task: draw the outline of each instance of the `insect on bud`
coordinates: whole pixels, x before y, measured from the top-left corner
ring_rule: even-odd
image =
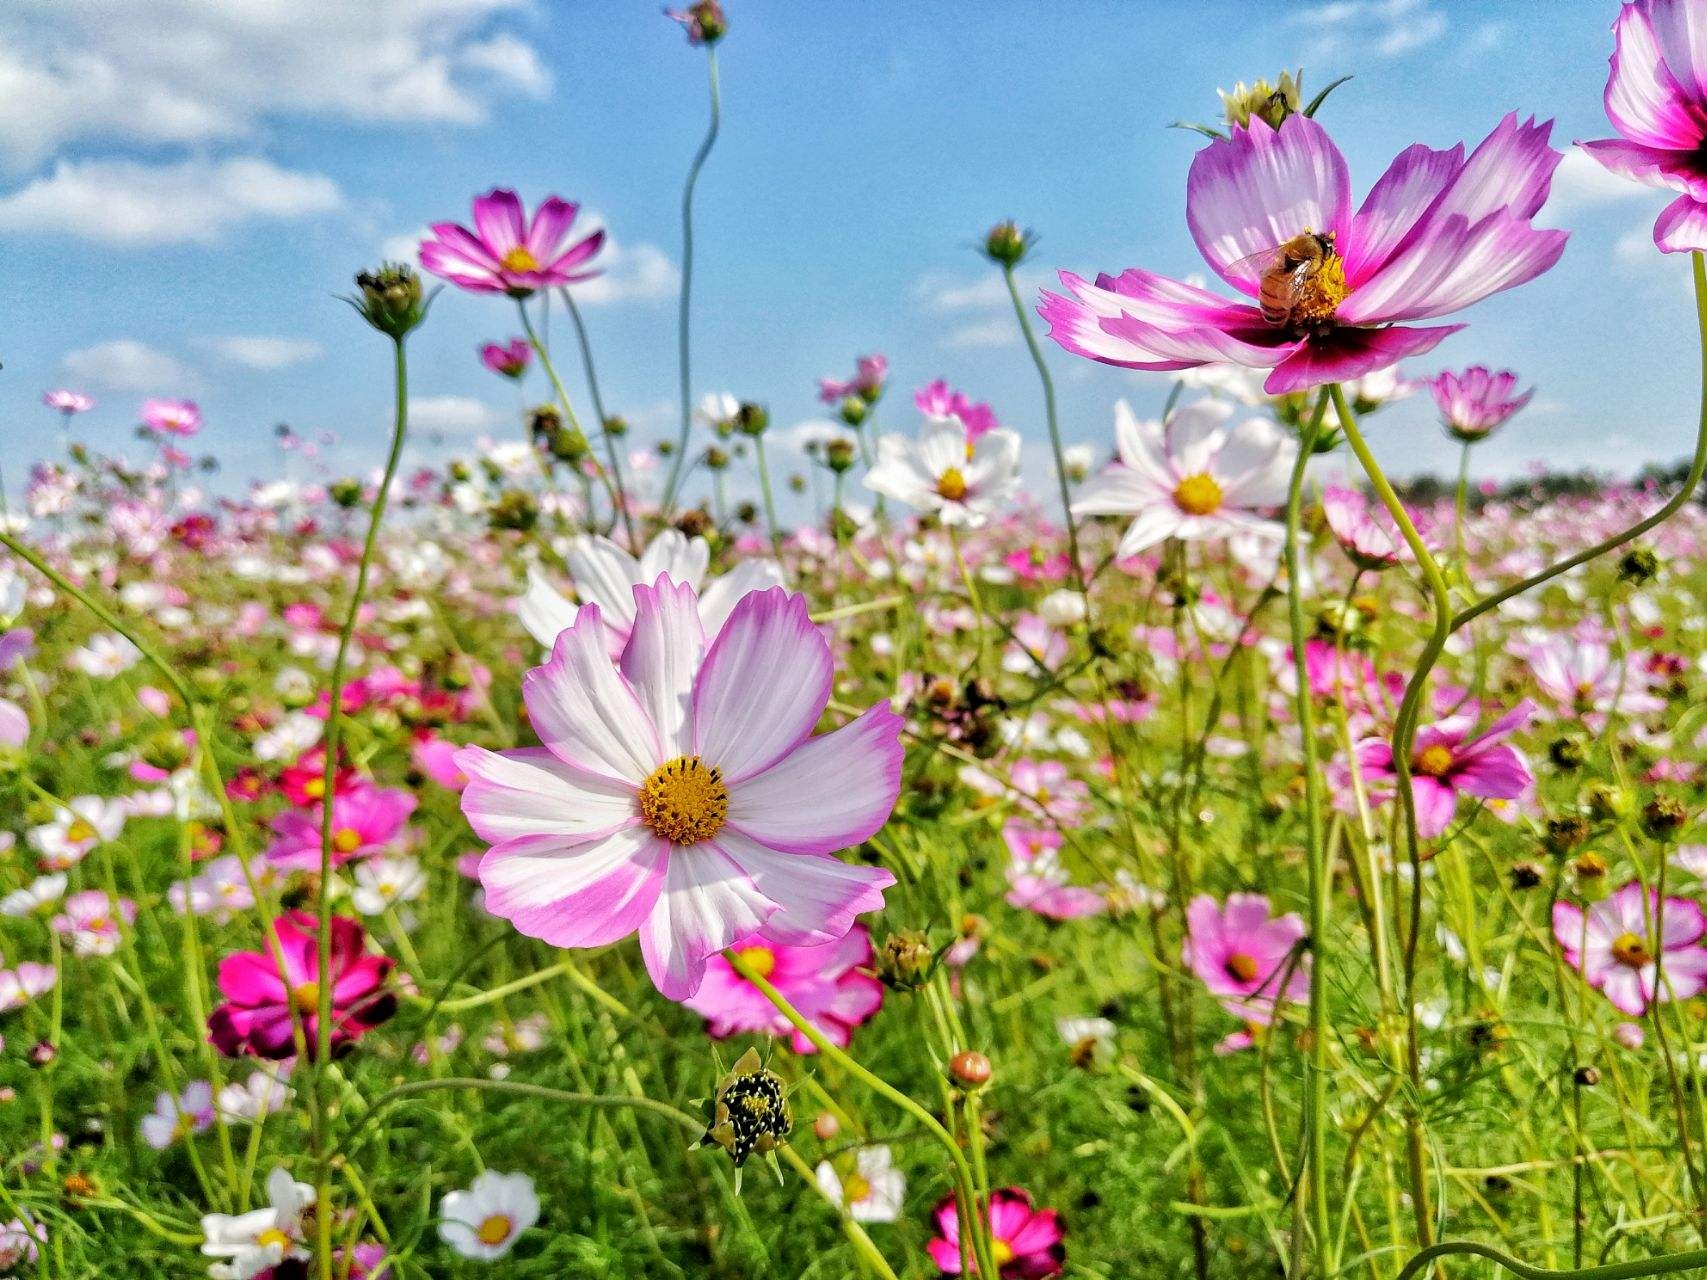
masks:
[[[975,1050],[964,1050],[951,1057],[948,1071],[957,1082],[971,1089],[978,1089],[988,1083],[993,1074],[993,1066],[987,1056]]]
[[[408,264],[386,263],[376,271],[359,273],[354,279],[360,296],[346,299],[373,328],[399,341],[424,320],[433,295],[424,294],[419,276]]]
[[[1034,242],[1031,232],[1020,229],[1016,222],[1009,220],[995,225],[986,234],[983,248],[986,256],[992,261],[1006,268],[1016,267],[1028,253]]]

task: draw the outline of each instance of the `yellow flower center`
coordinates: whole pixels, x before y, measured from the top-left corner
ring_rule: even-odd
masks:
[[[308,779],[303,785],[302,790],[305,795],[313,799],[320,799],[324,797],[325,791],[325,780],[323,776],[316,776]]]
[[[69,840],[75,842],[83,842],[95,839],[98,834],[94,827],[86,820],[81,818],[76,818],[67,826],[66,835]]]
[[[869,1180],[857,1173],[852,1173],[843,1181],[843,1198],[845,1203],[854,1204],[863,1202],[871,1196],[873,1190]]]
[[[939,496],[949,501],[961,501],[970,489],[962,472],[956,468],[949,468],[942,473],[937,483],[936,490]]]
[[[345,827],[337,830],[333,836],[333,847],[338,853],[349,854],[362,846],[363,839],[360,833],[353,828]]]
[[[1449,772],[1454,762],[1453,753],[1449,747],[1437,743],[1426,748],[1416,756],[1414,767],[1416,772],[1433,777],[1440,777]]]
[[[1255,980],[1259,973],[1259,966],[1253,957],[1242,953],[1235,953],[1229,957],[1225,963],[1226,972],[1238,981],[1247,983]]]
[[[291,1003],[299,1014],[309,1015],[317,1013],[320,995],[320,986],[318,982],[311,980],[299,984],[291,989],[290,994]]]
[[[769,978],[776,965],[776,956],[770,948],[762,946],[751,946],[740,950],[738,954],[744,968],[763,978]]]
[[[1294,324],[1319,324],[1333,319],[1338,306],[1349,296],[1352,290],[1345,278],[1344,261],[1337,252],[1329,251],[1318,266],[1301,285],[1289,319]]]
[[[513,1220],[506,1214],[494,1214],[485,1218],[476,1229],[475,1236],[483,1244],[489,1246],[499,1245],[509,1238],[513,1230]]]
[[[536,272],[540,269],[540,264],[528,248],[522,245],[517,245],[504,254],[500,261],[500,265],[505,271],[513,273]]]
[[[1183,478],[1177,486],[1173,495],[1176,506],[1185,514],[1201,516],[1210,514],[1222,507],[1223,491],[1217,481],[1210,474],[1200,473]]]
[[[282,1253],[288,1253],[291,1246],[290,1237],[280,1229],[274,1227],[262,1231],[255,1238],[255,1244],[264,1248],[274,1246],[278,1247]]]
[[[1003,1267],[1014,1259],[1015,1253],[1011,1244],[1001,1239],[997,1239],[992,1242],[992,1259],[998,1267]]]
[[[676,845],[691,845],[711,838],[722,828],[728,815],[729,793],[718,769],[708,766],[697,756],[680,756],[661,765],[646,780],[639,793],[639,809],[644,822],[660,837]]]
[[[1652,955],[1643,939],[1632,933],[1626,932],[1615,939],[1610,949],[1613,957],[1617,962],[1631,968],[1640,969],[1652,962]]]

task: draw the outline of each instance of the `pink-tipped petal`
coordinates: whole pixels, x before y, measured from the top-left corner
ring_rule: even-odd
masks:
[[[608,640],[598,605],[584,606],[574,626],[559,634],[549,661],[525,674],[522,692],[532,725],[546,747],[567,764],[612,782],[642,783],[663,759],[656,731],[631,687],[611,663]]]
[[[654,586],[635,586],[636,617],[620,665],[658,734],[661,752],[667,759],[692,753],[691,706],[694,681],[705,642],[695,594],[691,586],[679,585],[660,574]]]
[[[1341,251],[1347,280],[1354,290],[1371,277],[1396,251],[1412,229],[1464,165],[1464,148],[1462,144],[1440,151],[1418,143],[1400,153],[1370,191],[1356,215]]]
[[[481,859],[479,873],[488,912],[510,921],[522,933],[561,947],[587,947],[611,944],[636,931],[655,909],[670,856],[669,846],[643,827],[630,827],[592,844],[554,844],[548,839],[514,841],[489,850]]]
[[[637,821],[633,786],[611,781],[569,766],[544,748],[520,749],[499,753],[473,746],[458,751],[452,761],[469,780],[461,795],[461,807],[475,833],[490,844],[527,836],[550,836],[568,843],[601,838]]]
[[[690,850],[671,850],[661,892],[640,930],[641,948],[646,967],[657,989],[669,999],[682,1000],[694,994],[704,977],[706,958],[757,931],[775,909],[775,903],[761,892],[747,872],[712,844],[700,844]]]
[[[1343,329],[1305,343],[1267,378],[1263,389],[1272,396],[1313,389],[1334,382],[1347,381],[1384,368],[1431,350],[1463,325],[1427,327],[1396,326],[1383,329]]]
[[[859,915],[883,908],[883,890],[896,882],[893,874],[884,868],[847,864],[831,856],[785,853],[766,848],[732,828],[725,828],[716,839],[718,846],[750,875],[761,891],[781,908],[765,922],[762,932],[767,939],[789,946],[819,945],[845,936]]]
[[[1686,195],[1674,201],[1663,210],[1656,222],[1654,230],[1654,242],[1662,252],[1671,253],[1698,251],[1707,251],[1707,205]]]
[[[1634,143],[1674,151],[1693,151],[1704,138],[1702,108],[1685,92],[1663,60],[1657,37],[1648,18],[1637,5],[1626,5],[1615,24],[1615,45],[1604,95],[1605,112],[1619,133]]]
[[[473,216],[476,233],[495,258],[500,259],[512,249],[524,244],[526,231],[524,210],[517,193],[508,189],[494,189],[473,202]]]

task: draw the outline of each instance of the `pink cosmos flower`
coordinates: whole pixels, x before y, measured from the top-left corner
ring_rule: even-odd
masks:
[[[189,400],[161,399],[151,399],[143,403],[140,412],[142,424],[157,435],[188,437],[197,434],[202,426],[202,415],[196,402]]]
[[[1536,708],[1525,698],[1485,731],[1472,737],[1476,721],[1474,710],[1423,727],[1415,736],[1411,765],[1418,834],[1428,839],[1442,835],[1453,820],[1460,794],[1481,798],[1511,800],[1521,798],[1535,781],[1523,754],[1504,740],[1526,725]],[[1372,783],[1393,780],[1391,742],[1380,738],[1364,740],[1355,747],[1363,776]],[[1383,802],[1391,796],[1390,792],[1374,797]]]
[[[418,801],[408,791],[363,783],[334,795],[332,822],[333,866],[377,853],[398,838]],[[317,871],[321,864],[322,842],[321,812],[317,801],[313,808],[285,810],[274,817],[270,824],[275,837],[266,852],[271,865],[284,870]]]
[[[684,10],[664,9],[665,16],[685,27],[690,44],[697,45],[716,42],[727,30],[727,22],[718,0],[699,0]]]
[[[0,970],[0,1013],[12,1012],[52,989],[57,981],[57,973],[53,966],[32,962],[20,962],[14,969]]]
[[[156,1150],[163,1150],[182,1138],[211,1129],[215,1118],[214,1095],[211,1085],[204,1080],[189,1083],[177,1098],[167,1091],[158,1094],[154,1111],[141,1119],[139,1127],[140,1134],[147,1145]]]
[[[1187,185],[1187,221],[1203,258],[1228,285],[1256,301],[1264,279],[1280,261],[1279,246],[1308,235],[1321,247],[1315,268],[1302,276],[1280,323],[1270,323],[1254,302],[1230,302],[1204,289],[1138,269],[1089,281],[1063,271],[1064,296],[1045,292],[1040,310],[1057,342],[1075,354],[1122,367],[1175,371],[1217,362],[1272,369],[1263,389],[1275,396],[1359,377],[1429,350],[1461,326],[1416,326],[1407,322],[1443,317],[1549,270],[1563,251],[1567,233],[1530,225],[1545,201],[1560,154],[1547,145],[1551,124],[1520,123],[1513,112],[1466,158],[1461,144],[1443,152],[1416,144],[1401,153],[1354,213],[1346,161],[1321,124],[1302,114],[1290,115],[1276,131],[1257,117],[1197,153]]]
[[[472,292],[503,293],[522,299],[541,289],[564,286],[593,278],[598,272],[584,267],[601,249],[606,235],[602,229],[567,244],[579,206],[555,196],[547,197],[529,221],[515,191],[496,188],[473,201],[474,230],[449,222],[431,224],[432,236],[420,245],[420,260],[424,269]]]
[[[840,404],[848,395],[857,395],[869,404],[874,403],[881,397],[888,371],[888,359],[880,353],[857,358],[855,378],[845,381],[828,378],[820,379],[820,402],[832,405]]]
[[[213,1011],[208,1020],[211,1043],[226,1056],[249,1054],[271,1059],[289,1058],[298,1051],[292,1022],[301,1021],[306,1055],[313,1057],[318,1045],[317,1013],[322,981],[331,980],[333,1022],[329,1042],[334,1057],[347,1049],[364,1034],[389,1019],[396,1010],[396,998],[384,988],[394,963],[387,957],[365,954],[365,935],[358,920],[334,915],[331,921],[331,968],[329,980],[319,970],[315,917],[301,910],[279,917],[272,926],[275,943],[258,952],[239,952],[226,956],[219,966],[218,985],[228,1001]]]
[[[735,943],[734,950],[773,985],[836,1046],[847,1046],[854,1028],[869,1020],[883,1003],[883,984],[862,970],[874,958],[868,929],[857,924],[844,938],[824,945],[797,947],[774,945],[757,936]],[[738,974],[722,955],[712,955],[707,962],[704,979],[698,991],[682,1003],[710,1020],[710,1033],[719,1040],[741,1032],[788,1036],[794,1052],[805,1055],[818,1052],[810,1040],[791,1027],[754,985]]]
[[[1260,893],[1233,893],[1222,908],[1209,895],[1196,896],[1187,908],[1188,935],[1183,952],[1186,963],[1229,1013],[1250,1023],[1266,1027],[1272,1020],[1274,1008],[1279,1002],[1301,1002],[1308,997],[1311,974],[1311,956],[1301,953],[1282,986],[1282,975],[1306,928],[1295,912],[1272,918],[1269,899]]]
[[[530,365],[533,354],[531,344],[524,338],[516,337],[504,344],[490,342],[483,344],[478,351],[483,365],[494,373],[515,380],[522,379]]]
[[[52,927],[69,941],[74,953],[79,956],[102,956],[114,954],[121,940],[123,928],[135,920],[136,908],[133,901],[122,898],[115,900],[102,890],[86,890],[69,895],[63,900],[61,913],[52,919]]]
[[[1603,727],[1608,714],[1645,715],[1665,708],[1665,701],[1651,693],[1646,674],[1613,657],[1610,647],[1605,642],[1576,636],[1555,635],[1525,648],[1531,675],[1539,688],[1559,705],[1581,715],[1591,728]]]
[[[1128,558],[1169,538],[1226,538],[1242,532],[1279,538],[1282,528],[1263,513],[1285,501],[1289,473],[1298,448],[1272,421],[1252,417],[1234,425],[1234,408],[1224,402],[1204,400],[1180,408],[1165,422],[1138,420],[1124,400],[1115,405],[1118,463],[1084,483],[1071,507],[1076,515],[1124,515],[1133,518],[1118,546],[1117,555]]]
[[[59,412],[68,419],[75,414],[88,411],[94,408],[96,403],[95,399],[87,394],[67,389],[45,391],[42,403]]]
[[[753,935],[783,946],[815,946],[844,938],[860,913],[879,908],[894,875],[884,869],[843,864],[832,854],[863,842],[885,823],[899,794],[902,720],[883,702],[831,734],[811,736],[829,700],[833,668],[829,645],[810,619],[804,598],[776,587],[744,596],[709,643],[694,590],[661,575],[654,586],[634,588],[635,620],[616,666],[600,607],[589,603],[558,636],[550,660],[526,674],[522,696],[544,748],[492,752],[470,746],[455,759],[469,780],[461,805],[475,831],[493,846],[479,864],[487,910],[557,947],[605,946],[638,931],[646,967],[662,994],[679,1001],[698,991],[710,955]]]
[[[1606,113],[1621,138],[1577,144],[1609,171],[1648,185],[1681,193],[1658,217],[1653,232],[1655,243],[1665,253],[1707,249],[1707,41],[1703,41],[1698,0],[1637,0],[1624,6],[1614,26],[1615,46],[1603,99]]]
[[[1334,539],[1359,568],[1367,570],[1386,568],[1409,556],[1409,549],[1385,508],[1372,503],[1361,493],[1338,486],[1328,486],[1324,490],[1321,502],[1325,522]]]
[[[1660,907],[1657,893],[1632,880],[1607,898],[1584,909],[1572,903],[1558,900],[1553,906],[1553,932],[1569,964],[1580,970],[1589,986],[1601,992],[1618,1011],[1633,1017],[1641,1016],[1652,1003],[1689,998],[1707,990],[1707,949],[1699,944],[1707,925],[1701,906],[1691,899],[1666,897],[1659,936],[1660,956],[1653,953],[1655,915]]]
[[[961,421],[969,443],[1000,426],[992,408],[986,403],[972,403],[964,393],[949,388],[946,381],[939,379],[918,390],[914,398],[915,405],[920,412],[929,418],[952,418]]]
[[[990,1193],[989,1220],[995,1262],[1003,1280],[1034,1280],[1059,1274],[1065,1262],[1064,1225],[1055,1209],[1037,1210],[1029,1193],[1015,1186]],[[925,1247],[943,1275],[962,1275],[958,1210],[952,1195],[939,1204],[934,1214],[938,1233]]]
[[[1492,372],[1486,366],[1476,365],[1457,373],[1443,371],[1427,383],[1448,433],[1458,440],[1471,443],[1485,438],[1528,404],[1533,397],[1534,388],[1516,395],[1517,375],[1509,370]]]

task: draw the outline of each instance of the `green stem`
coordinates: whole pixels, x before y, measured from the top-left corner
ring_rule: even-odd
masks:
[[[1691,254],[1700,342],[1703,390],[1695,452],[1685,479],[1676,494],[1654,513],[1620,533],[1474,603],[1451,619],[1451,631],[1457,631],[1476,618],[1509,600],[1570,570],[1614,550],[1664,522],[1690,501],[1707,473],[1707,261],[1700,252]]]
[[[764,976],[747,964],[740,952],[730,949],[723,953],[732,968],[759,991],[786,1020],[812,1043],[824,1057],[859,1080],[869,1089],[904,1110],[941,1144],[950,1157],[957,1188],[968,1204],[976,1204],[975,1181],[965,1155],[950,1133],[930,1111],[868,1069],[831,1041],[798,1011]],[[998,1275],[988,1237],[988,1222],[963,1217],[960,1224],[961,1233],[971,1241],[979,1275],[993,1277]]]
[[[782,537],[774,500],[772,483],[762,435],[755,435],[753,438],[757,468],[761,484],[762,494],[773,554],[780,565],[782,561]]]
[[[666,520],[672,508],[686,455],[692,419],[690,318],[694,259],[693,198],[700,173],[718,138],[721,118],[720,88],[715,45],[707,46],[710,107],[709,126],[691,164],[684,187],[682,200],[683,260],[678,322],[678,342],[680,397],[680,429],[668,479],[662,497],[662,510]]]
[[[1328,1181],[1326,1128],[1328,1060],[1327,904],[1332,870],[1326,865],[1321,790],[1313,697],[1305,648],[1307,633],[1303,599],[1300,535],[1304,485],[1311,456],[1330,398],[1330,388],[1321,390],[1313,416],[1301,433],[1297,457],[1291,474],[1286,508],[1285,545],[1290,631],[1296,681],[1295,712],[1303,749],[1306,822],[1310,944],[1315,960],[1310,986],[1309,1007],[1310,1042],[1306,1100],[1308,1195],[1318,1276],[1325,1279],[1336,1271]]]
[[[598,383],[588,333],[570,289],[563,287],[560,292],[574,326],[595,411],[599,420],[611,471],[617,509],[629,541],[631,551],[638,555],[640,549],[616,443],[609,429],[609,422]]]
[[[1412,1280],[1440,1258],[1457,1255],[1480,1257],[1491,1261],[1523,1280],[1636,1280],[1641,1277],[1664,1275],[1707,1268],[1707,1249],[1671,1254],[1652,1259],[1571,1270],[1549,1270],[1530,1266],[1486,1245],[1464,1241],[1447,1241],[1424,1249],[1413,1257],[1399,1273],[1397,1280]]]
[[[1464,529],[1466,517],[1470,453],[1470,440],[1465,440],[1461,445],[1460,459],[1455,498],[1455,520],[1454,529],[1456,556],[1462,571],[1465,559],[1465,548]]]
[[[525,333],[551,383],[559,406],[570,428],[585,435],[571,406],[567,392],[550,357],[548,350],[535,330],[527,310],[525,299],[517,298],[517,307]],[[597,526],[593,510],[591,486],[584,471],[576,464],[575,469],[580,480],[587,503],[586,524],[589,531],[595,531]],[[613,506],[620,509],[622,505],[610,477],[605,476],[604,484]]]
[[[404,339],[393,339],[395,396],[394,425],[388,458],[372,509],[352,595],[341,631],[331,674],[330,697],[325,734],[319,881],[316,892],[317,924],[317,992],[313,1135],[316,1155],[320,1157],[317,1173],[317,1203],[324,1208],[316,1215],[320,1280],[332,1280],[332,1225],[334,1215],[325,1210],[332,1185],[332,1170],[327,1148],[329,1126],[325,1074],[331,1041],[332,1023],[331,941],[334,806],[343,715],[342,703],[349,650],[359,618],[391,488],[402,455],[407,431],[407,366]]]

